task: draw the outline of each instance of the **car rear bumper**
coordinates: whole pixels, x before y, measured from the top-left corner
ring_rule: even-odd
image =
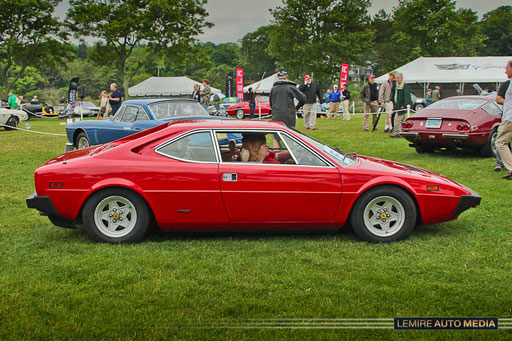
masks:
[[[481,196],[476,193],[476,192],[465,186],[461,184],[458,184],[471,192],[471,194],[467,195],[462,195],[456,208],[454,212],[454,216],[458,216],[463,212],[469,209],[470,208],[475,207],[480,204],[481,200]]]
[[[467,140],[469,139],[469,135],[455,134],[442,134],[442,137],[447,140]]]

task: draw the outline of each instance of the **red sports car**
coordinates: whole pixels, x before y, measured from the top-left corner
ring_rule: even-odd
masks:
[[[166,124],[102,145],[65,153],[49,161],[35,171],[35,192],[27,198],[27,205],[47,215],[54,225],[73,228],[81,223],[90,237],[97,242],[121,243],[141,241],[152,221],[163,230],[270,229],[337,229],[348,223],[361,239],[372,242],[389,242],[407,237],[418,223],[428,224],[456,219],[464,211],[479,204],[481,197],[465,186],[426,170],[398,162],[344,153],[276,122],[229,120],[181,120]],[[220,144],[229,134],[242,134],[242,143]]]
[[[245,117],[250,115],[249,101],[245,101],[243,102],[237,103],[228,107],[226,111],[228,115],[237,117],[238,119],[242,119]],[[269,100],[269,96],[263,96],[259,95],[261,96],[256,96],[255,101],[256,104],[255,109],[255,115],[257,118],[260,114],[266,116],[270,114],[271,109]]]
[[[496,155],[495,141],[497,134],[497,129],[501,121],[502,107],[495,102],[495,97],[487,96],[458,96],[441,100],[427,107],[410,117],[403,123],[401,135],[411,142],[410,146],[415,147],[418,153],[431,152],[440,148],[455,148],[460,147],[473,149],[479,151],[482,155],[487,157]]]

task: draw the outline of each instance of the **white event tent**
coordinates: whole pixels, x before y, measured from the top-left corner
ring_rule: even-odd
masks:
[[[506,81],[505,68],[507,61],[511,60],[512,56],[488,56],[484,57],[420,57],[394,70],[402,73],[406,83],[417,83],[422,85],[425,90],[428,88],[430,83],[455,83],[462,89],[465,83],[495,83],[497,84]],[[376,79],[376,83],[382,83],[388,79],[388,74],[384,74]]]
[[[199,84],[202,88],[202,83],[183,76],[181,77],[151,77],[129,88],[128,93],[129,96],[138,97],[165,96],[184,96],[192,94],[194,84]],[[221,90],[212,87],[212,93],[221,93]]]
[[[274,73],[274,74],[259,81],[244,87],[244,93],[247,93],[249,90],[249,88],[256,89],[256,88],[260,82],[260,86],[256,92],[257,93],[263,94],[262,93],[266,94],[270,93],[270,91],[274,83],[278,80],[277,75],[277,73]]]

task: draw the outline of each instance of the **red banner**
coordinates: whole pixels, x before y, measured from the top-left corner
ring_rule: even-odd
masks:
[[[244,72],[243,68],[236,68],[236,90],[237,98],[239,98],[242,100],[243,100],[243,96],[244,80],[243,74]]]
[[[343,63],[341,64],[340,77],[340,83],[339,87],[340,89],[342,88],[342,84],[348,84],[348,80],[349,64]]]

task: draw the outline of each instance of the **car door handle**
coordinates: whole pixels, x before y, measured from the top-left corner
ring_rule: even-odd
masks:
[[[238,173],[224,173],[222,176],[222,180],[225,181],[234,181],[236,182],[238,177],[237,174]]]

